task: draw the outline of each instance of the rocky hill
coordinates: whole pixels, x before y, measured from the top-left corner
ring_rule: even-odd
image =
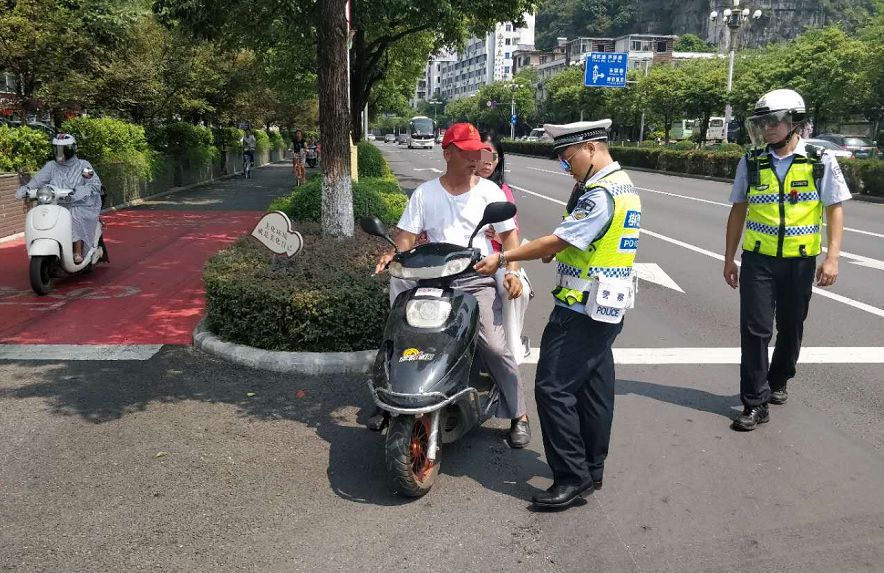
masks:
[[[709,13],[713,10],[721,11],[732,4],[732,0],[548,0],[537,13],[537,46],[550,49],[558,36],[573,38],[579,36],[615,36],[629,33],[694,34],[714,42],[724,35],[723,27],[710,24]],[[793,38],[807,28],[839,23],[851,30],[862,24],[873,9],[874,0],[743,0],[739,8],[761,9],[763,16],[744,30],[740,40],[742,45],[752,47]]]

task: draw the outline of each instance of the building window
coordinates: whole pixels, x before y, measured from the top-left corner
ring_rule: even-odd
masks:
[[[512,31],[512,25],[508,23],[507,25],[506,23],[506,31],[508,32]]]
[[[667,43],[664,39],[664,41],[658,41],[656,44],[656,51],[659,53],[663,53],[667,52]]]
[[[505,52],[504,54],[504,58],[506,59],[510,59],[511,57],[511,53],[509,52]]]
[[[630,47],[631,51],[651,51],[651,40],[641,40],[633,39],[630,43]]]
[[[506,38],[505,41],[505,45],[511,45],[511,40],[510,38]]]
[[[504,74],[508,75],[510,72],[510,66],[505,66],[504,69]]]

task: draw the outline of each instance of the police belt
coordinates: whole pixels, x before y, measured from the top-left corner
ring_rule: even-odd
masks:
[[[563,274],[557,274],[557,285],[561,287],[577,291],[586,292],[590,290],[592,283],[597,279],[593,278],[583,279]]]

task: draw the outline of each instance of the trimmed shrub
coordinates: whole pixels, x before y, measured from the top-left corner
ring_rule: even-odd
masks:
[[[0,126],[0,172],[33,172],[39,170],[51,156],[51,139],[42,131],[25,127],[11,128],[7,126]]]
[[[202,166],[207,165],[217,156],[218,152],[214,144],[214,136],[210,129],[185,122],[176,122],[164,127],[165,148],[164,152],[176,159],[183,160],[193,166]]]
[[[139,125],[133,124],[110,118],[77,117],[65,122],[62,127],[62,131],[73,135],[77,140],[79,156],[93,164],[101,175],[101,168],[111,166],[122,166],[130,175],[145,178],[151,178],[154,155],[148,144],[144,128]]]
[[[839,164],[848,186],[851,192],[867,195],[884,196],[884,160],[871,160],[839,159]]]
[[[692,150],[696,148],[696,143],[689,139],[685,140],[681,140],[675,143],[671,148],[678,150]]]
[[[209,330],[228,341],[271,350],[323,352],[367,350],[376,348],[381,338],[389,305],[387,276],[372,276],[371,272],[384,247],[380,241],[358,230],[356,237],[348,239],[322,238],[318,224],[305,223],[297,226],[304,239],[304,252],[292,258],[274,261],[269,251],[251,237],[244,237],[233,246],[215,255],[204,268],[207,310],[206,320]]]
[[[367,216],[376,216],[389,225],[398,222],[408,198],[400,191],[395,179],[363,178],[353,185],[353,207],[355,220]],[[321,222],[321,176],[315,175],[303,185],[296,188],[290,196],[280,198],[272,202],[267,210],[277,210],[285,212],[292,220],[316,222]]]
[[[285,143],[281,134],[277,131],[268,131],[267,133],[270,147],[271,149],[280,150],[285,150]]]
[[[253,132],[255,136],[256,140],[256,151],[259,153],[270,150],[271,146],[270,138],[265,130],[258,129]]]
[[[540,157],[554,158],[555,154],[553,150],[553,145],[551,141],[538,141],[534,142],[511,140],[507,139],[503,141],[504,153],[510,153],[539,156]]]
[[[393,176],[392,172],[389,167],[382,154],[374,145],[364,140],[357,145],[357,150],[358,174],[360,178],[366,177],[383,178],[388,178]]]
[[[242,139],[244,136],[244,131],[237,128],[228,127],[215,129],[213,133],[215,146],[220,150],[224,152],[232,151],[238,153],[242,151]]]

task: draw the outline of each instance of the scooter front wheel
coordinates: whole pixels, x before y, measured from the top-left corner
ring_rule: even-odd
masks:
[[[385,458],[388,476],[395,491],[409,497],[420,497],[429,492],[438,474],[439,466],[438,460],[432,461],[427,457],[430,433],[430,416],[403,416],[392,417],[386,438],[385,449]]]
[[[35,293],[39,295],[46,295],[52,290],[52,276],[51,278],[52,265],[55,257],[51,256],[33,256],[30,260],[30,269],[29,273],[31,286]]]

